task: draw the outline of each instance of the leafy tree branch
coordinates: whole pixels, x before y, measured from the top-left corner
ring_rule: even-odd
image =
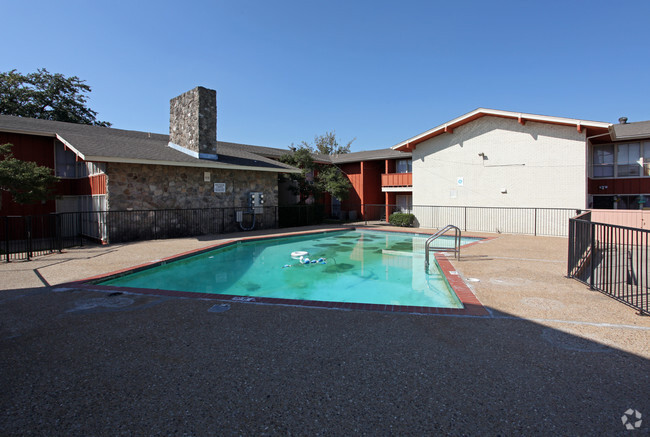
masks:
[[[15,158],[11,152],[12,144],[4,144],[0,146],[0,190],[9,192],[16,203],[23,204],[30,204],[45,200],[51,196],[54,183],[58,182],[58,178],[52,174],[52,169],[37,164],[33,162],[19,160]]]
[[[57,73],[53,74],[44,69],[40,69],[36,72],[24,75],[14,70],[0,73],[0,114],[92,125],[110,127],[110,123],[96,119],[97,112],[87,107],[87,95],[92,89],[76,76],[68,77]]]

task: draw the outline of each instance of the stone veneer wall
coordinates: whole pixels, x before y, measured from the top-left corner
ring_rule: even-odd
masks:
[[[173,166],[116,163],[108,163],[106,168],[107,180],[107,202],[109,211],[133,209],[134,210],[205,208],[244,207],[248,205],[248,194],[252,191],[264,192],[265,206],[278,206],[278,177],[275,172],[243,171]],[[215,193],[213,187],[214,183],[226,183],[226,193]],[[210,182],[204,182],[204,172],[210,172]]]
[[[216,144],[217,134],[217,118],[216,91],[201,87],[197,87],[170,100],[170,142],[198,153],[209,154],[217,154]]]

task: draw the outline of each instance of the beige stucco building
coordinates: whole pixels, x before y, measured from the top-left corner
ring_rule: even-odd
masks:
[[[495,215],[494,207],[523,208],[560,208],[585,209],[588,201],[588,162],[590,137],[608,133],[608,123],[480,108],[400,143],[393,149],[412,152],[413,210],[420,226],[442,226],[430,211],[431,206],[458,207],[490,207]],[[454,218],[445,218],[450,223]],[[483,214],[481,221],[487,220]]]

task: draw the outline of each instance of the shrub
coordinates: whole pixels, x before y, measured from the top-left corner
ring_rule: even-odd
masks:
[[[391,214],[389,218],[389,223],[394,226],[411,227],[413,224],[415,217],[412,213],[406,213],[396,212]]]

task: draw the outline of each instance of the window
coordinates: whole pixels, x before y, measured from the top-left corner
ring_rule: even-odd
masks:
[[[56,176],[63,178],[81,178],[105,173],[105,164],[92,162],[78,161],[75,153],[70,150],[66,150],[63,144],[57,142],[55,149],[55,158]]]
[[[615,144],[597,145],[593,146],[593,154],[592,173],[594,178],[629,177],[633,177],[650,176],[650,142],[640,142]]]
[[[644,143],[643,144],[643,176],[650,176],[650,142],[646,142]]]
[[[403,212],[408,212],[410,213],[412,209],[412,196],[410,195],[403,195],[397,194],[396,197],[396,204],[400,211]]]
[[[594,195],[592,201],[591,208],[596,209],[606,209],[629,210],[634,210],[645,209],[650,199],[650,195],[644,194],[636,194],[632,195]]]
[[[617,147],[617,177],[636,176],[641,176],[641,162],[640,143],[631,143],[629,144],[619,144]]]
[[[593,153],[593,178],[604,177],[614,177],[614,145],[606,145],[604,146],[594,146]]]
[[[396,161],[396,173],[412,173],[412,160],[410,159],[400,159]]]
[[[76,178],[76,155],[71,151],[66,149],[62,143],[57,142],[55,148],[56,172],[56,176],[64,178]]]

